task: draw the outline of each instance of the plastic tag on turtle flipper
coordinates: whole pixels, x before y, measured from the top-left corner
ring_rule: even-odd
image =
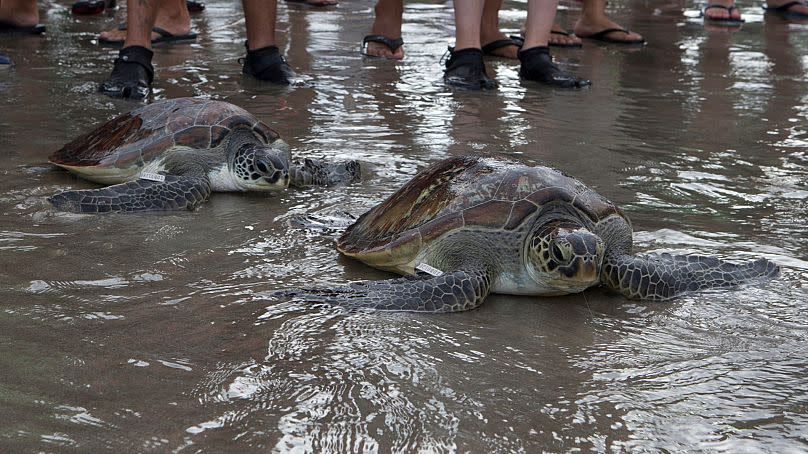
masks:
[[[139,177],[141,179],[159,182],[164,182],[165,180],[165,176],[161,174],[157,173],[146,172],[142,172]]]
[[[420,263],[414,268],[417,270],[423,272],[432,276],[440,276],[444,274],[442,271],[425,263]]]

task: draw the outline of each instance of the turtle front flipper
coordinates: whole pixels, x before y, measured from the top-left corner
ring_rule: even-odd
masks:
[[[389,311],[405,311],[435,313],[458,312],[472,309],[480,305],[489,293],[491,280],[487,272],[472,270],[459,270],[437,276],[421,277],[408,277],[388,280],[360,282],[328,289],[294,290],[281,292],[285,295],[298,297],[305,301],[319,302],[350,307],[358,307]]]
[[[47,199],[59,210],[80,213],[130,212],[143,211],[180,210],[192,210],[208,199],[211,191],[210,184],[207,178],[194,176],[182,176],[158,174],[157,179],[165,178],[163,182],[150,179],[141,179],[98,189],[68,191],[57,194]]]
[[[297,187],[303,187],[315,185],[329,186],[339,184],[344,184],[360,180],[360,165],[358,161],[353,160],[333,163],[317,159],[312,159],[306,158],[303,164],[292,164],[289,169],[290,181],[290,185]]]
[[[602,284],[630,298],[653,300],[666,300],[687,293],[705,290],[736,287],[751,282],[774,277],[779,273],[779,267],[769,260],[761,259],[741,264],[724,261],[714,257],[693,255],[677,255],[662,253],[643,256],[634,256],[624,255],[608,257],[604,260],[601,276]]]

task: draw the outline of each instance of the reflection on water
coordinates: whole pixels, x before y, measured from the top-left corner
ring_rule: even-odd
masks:
[[[18,66],[0,74],[0,141],[3,151],[0,192],[0,446],[9,451],[133,451],[484,452],[596,450],[794,452],[808,449],[807,297],[806,186],[808,27],[756,13],[757,4],[739,2],[748,22],[739,30],[705,30],[694,11],[677,3],[651,6],[631,0],[608,5],[622,24],[643,34],[651,44],[640,50],[585,44],[584,50],[555,50],[557,61],[595,82],[589,91],[559,91],[519,82],[515,63],[496,59],[488,63],[502,88],[486,93],[451,92],[442,87],[439,60],[453,34],[449,2],[407,2],[405,16],[406,60],[398,62],[360,58],[356,49],[370,24],[373,2],[363,0],[321,10],[281,1],[279,37],[290,62],[306,79],[305,86],[288,90],[243,79],[236,59],[243,53],[241,12],[230,3],[214,1],[193,20],[199,43],[158,49],[156,97],[202,96],[223,99],[246,108],[278,129],[299,156],[361,159],[365,181],[345,187],[291,190],[276,194],[217,194],[197,212],[130,216],[80,216],[52,212],[44,198],[60,190],[93,186],[47,166],[46,156],[79,133],[133,106],[94,94],[115,52],[94,46],[95,32],[116,23],[116,17],[73,18],[65,5],[51,5],[43,18],[50,28],[45,38],[3,38],[2,45]],[[634,223],[637,248],[644,251],[685,250],[735,258],[768,257],[784,267],[780,278],[766,286],[692,296],[664,304],[637,303],[596,289],[581,294],[543,300],[493,295],[479,310],[445,316],[359,312],[272,298],[277,288],[383,278],[389,275],[337,256],[333,233],[323,235],[286,227],[290,217],[311,212],[358,214],[384,198],[430,162],[465,152],[546,163],[573,174],[625,208]],[[517,33],[524,16],[524,1],[507,1],[502,17],[504,30]],[[568,4],[563,10],[570,26],[579,7]]]

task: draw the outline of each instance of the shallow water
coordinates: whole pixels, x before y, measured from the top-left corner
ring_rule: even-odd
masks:
[[[243,21],[230,2],[213,1],[192,21],[201,38],[198,44],[160,48],[155,99],[197,95],[227,100],[248,109],[281,132],[299,156],[360,159],[365,181],[345,187],[292,190],[273,195],[216,194],[196,213],[84,216],[55,213],[44,198],[62,189],[94,187],[48,166],[46,156],[77,135],[136,105],[94,94],[116,51],[96,48],[94,33],[116,23],[116,17],[72,18],[66,3],[49,5],[43,16],[50,29],[44,38],[2,38],[0,45],[18,65],[0,76],[0,365],[0,447],[2,451],[91,452],[106,450],[161,452],[231,451],[368,452],[657,451],[798,452],[808,450],[808,302],[807,181],[808,141],[808,25],[759,15],[759,3],[739,2],[748,22],[739,31],[705,30],[692,4],[610,1],[614,17],[650,40],[645,49],[585,45],[583,50],[554,50],[557,61],[594,81],[590,90],[562,92],[519,81],[515,63],[492,59],[488,65],[502,86],[493,93],[452,92],[441,85],[439,59],[453,38],[450,2],[407,2],[404,32],[407,56],[403,63],[362,59],[356,50],[371,21],[372,1],[344,1],[338,8],[318,9],[279,2],[281,44],[291,64],[307,79],[302,88],[278,88],[242,79],[236,59],[243,53]],[[664,304],[636,302],[595,289],[576,295],[542,299],[494,295],[479,310],[449,315],[355,312],[279,299],[271,293],[284,287],[383,278],[389,275],[338,256],[331,236],[287,228],[286,220],[303,213],[359,213],[383,199],[427,164],[448,156],[468,153],[547,163],[576,176],[622,206],[633,221],[639,251],[692,250],[741,260],[762,255],[782,265],[782,275],[770,284],[737,291],[695,295]],[[524,16],[524,2],[505,2],[503,28],[516,33]],[[571,27],[578,12],[573,5],[562,10]]]

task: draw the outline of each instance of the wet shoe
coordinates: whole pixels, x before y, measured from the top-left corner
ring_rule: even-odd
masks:
[[[263,48],[252,50],[248,49],[246,58],[239,59],[239,62],[243,64],[243,74],[253,77],[257,79],[274,83],[279,84],[289,85],[296,76],[294,72],[281,55],[277,46],[269,46]]]
[[[589,80],[579,78],[572,74],[562,70],[554,63],[548,47],[544,46],[539,46],[524,50],[520,50],[518,56],[521,63],[520,75],[523,79],[541,82],[548,85],[565,88],[578,88],[591,85]]]
[[[449,50],[450,56],[446,63],[446,69],[444,73],[444,82],[448,85],[454,87],[473,90],[490,89],[495,89],[497,85],[496,81],[488,77],[486,71],[483,59],[483,50],[475,48],[469,48],[455,51],[450,46]]]
[[[153,52],[141,46],[131,46],[120,50],[118,58],[115,60],[113,69],[109,78],[101,84],[99,91],[108,96],[135,99],[143,99],[149,94],[154,75],[154,69],[151,63]]]

